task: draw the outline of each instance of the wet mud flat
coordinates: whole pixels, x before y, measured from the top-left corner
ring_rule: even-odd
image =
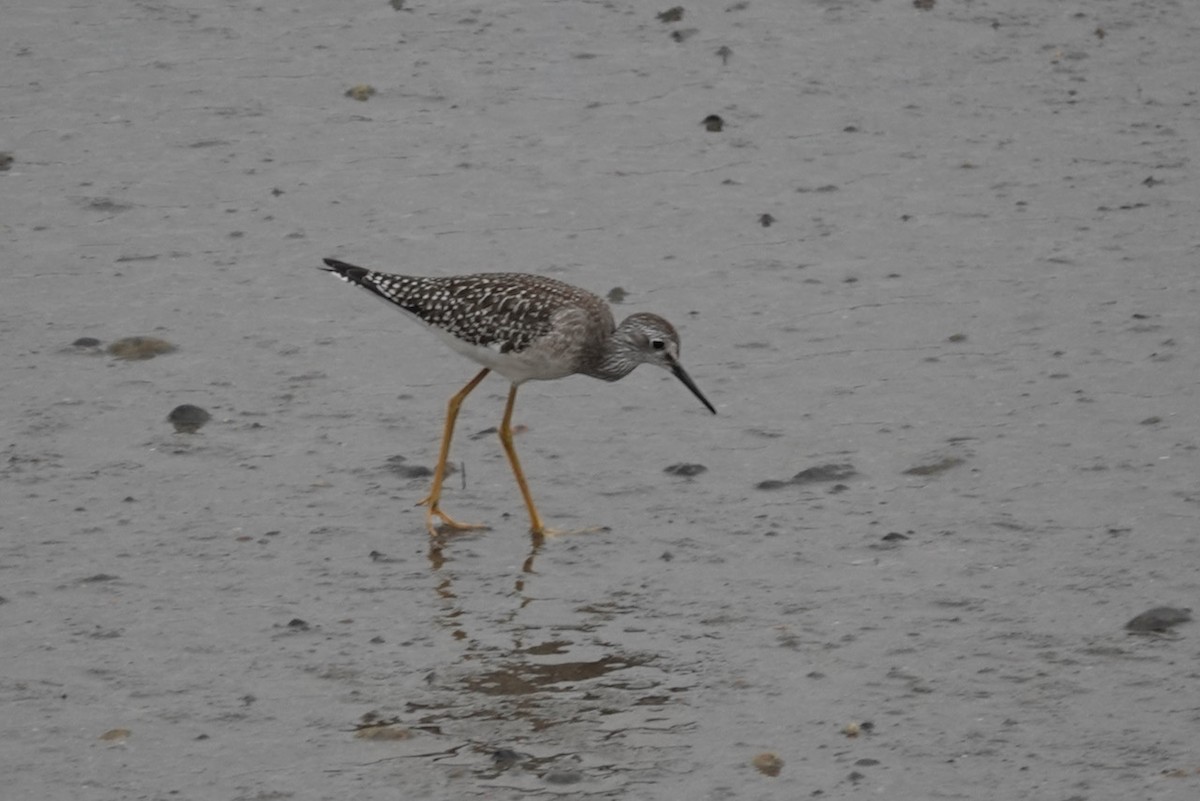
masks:
[[[27,7],[7,13],[0,38],[10,93],[0,151],[4,435],[0,445],[0,760],[10,793],[29,798],[854,798],[866,793],[902,798],[1194,799],[1200,784],[1194,697],[1198,449],[1194,41],[1200,13],[1189,4],[1082,2],[1015,10],[1005,3],[750,3],[706,7],[605,4],[188,6],[151,2]],[[575,378],[523,387],[516,445],[547,523],[595,531],[567,538],[533,539],[496,435],[507,385],[489,378],[463,407],[444,504],[455,515],[492,526],[480,534],[429,538],[421,515],[446,401],[474,369],[408,321],[333,284],[316,267],[331,254],[418,275],[513,269],[551,275],[609,298],[617,315],[659,310],[680,328],[689,372],[719,411],[712,417],[668,375],[643,368],[616,385]]]

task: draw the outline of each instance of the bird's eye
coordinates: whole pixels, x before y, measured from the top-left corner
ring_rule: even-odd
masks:
[[[666,345],[665,341],[661,339],[655,339],[650,342],[652,350],[660,351],[665,349]]]

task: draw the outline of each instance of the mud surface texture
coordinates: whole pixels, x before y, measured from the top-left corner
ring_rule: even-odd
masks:
[[[1197,601],[1200,506],[1198,100],[1199,3],[1178,1],[737,0],[689,5],[545,1],[49,2],[9,4],[0,27],[0,180],[2,428],[0,443],[0,796],[45,801],[343,799],[1030,799],[1114,801],[1200,798]],[[685,366],[720,412],[714,418],[666,372],[644,367],[616,385],[580,377],[523,386],[516,408],[517,446],[548,525],[603,530],[536,543],[495,433],[508,385],[490,376],[464,405],[443,507],[458,519],[490,523],[490,532],[430,539],[421,509],[448,399],[477,369],[390,308],[316,269],[326,255],[388,271],[439,275],[490,270],[540,272],[618,299],[614,313],[659,312],[680,328]]]

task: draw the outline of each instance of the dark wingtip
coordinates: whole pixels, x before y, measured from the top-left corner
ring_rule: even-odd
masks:
[[[355,269],[354,266],[333,258],[324,258],[323,260],[325,267],[318,268],[325,271],[343,273],[347,270],[351,269]]]
[[[334,258],[325,258],[323,261],[325,266],[318,269],[336,274],[345,280],[361,284],[363,277],[367,275],[370,271],[360,267],[346,263]]]

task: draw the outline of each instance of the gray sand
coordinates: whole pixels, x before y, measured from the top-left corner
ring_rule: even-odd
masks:
[[[678,23],[655,18],[668,7],[628,2],[265,2],[54,1],[5,10],[0,30],[6,171],[0,172],[3,446],[0,519],[0,794],[6,799],[933,799],[1192,799],[1200,796],[1197,626],[1132,636],[1123,625],[1152,606],[1197,607],[1200,506],[1198,72],[1200,4],[1192,2],[967,2],[735,0],[689,5]],[[492,531],[430,542],[417,503],[428,484],[391,468],[433,465],[445,402],[477,369],[368,295],[316,271],[324,255],[399,273],[529,270],[627,297],[615,312],[657,311],[682,331],[684,364],[721,413],[714,418],[667,373],[644,367],[617,385],[578,377],[521,388],[518,447],[546,522],[608,530],[531,544],[524,510],[494,435],[507,385],[493,376],[466,403],[444,508]],[[116,360],[104,347],[132,335],[160,337],[177,348],[148,360]],[[196,433],[178,433],[166,416],[185,403],[212,414]],[[790,481],[822,465],[850,465],[854,476]],[[693,478],[663,472],[681,462],[708,467]],[[360,83],[376,90],[365,103],[344,94]]]

